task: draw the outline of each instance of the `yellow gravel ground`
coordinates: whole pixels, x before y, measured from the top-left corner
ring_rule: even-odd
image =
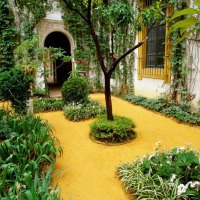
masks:
[[[167,148],[177,146],[181,146],[189,144],[196,149],[200,149],[200,128],[179,123],[154,112],[149,111],[139,106],[135,106],[118,98],[112,97],[114,114],[116,114],[132,118],[136,123],[137,138],[130,143],[118,146],[106,146],[92,142],[89,137],[89,125],[93,120],[89,120],[81,122],[71,122],[65,119],[62,112],[52,112],[39,114],[40,116],[48,120],[53,127],[63,149],[63,156],[57,160],[56,166],[56,170],[64,169],[60,176],[55,179],[54,182],[58,181],[58,185],[61,190],[61,195],[64,200],[128,200],[129,196],[125,192],[116,174],[116,167],[121,163],[131,161],[139,156],[153,151],[155,147],[155,143],[159,141]],[[104,94],[92,94],[91,98],[104,104]]]

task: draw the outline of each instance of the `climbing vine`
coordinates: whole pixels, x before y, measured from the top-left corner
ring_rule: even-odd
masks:
[[[47,11],[51,9],[53,1],[51,0],[50,1],[44,0],[28,0],[30,1],[24,0],[14,0],[16,1],[11,1],[14,9],[15,16],[18,22],[17,27],[20,32],[21,39],[22,41],[28,39],[32,38],[34,34],[34,29],[35,27],[43,17],[45,17]]]
[[[1,0],[0,3],[0,47],[0,71],[2,71],[9,70],[14,64],[14,59],[13,52],[18,43],[18,33],[15,27],[14,17],[12,12],[11,11],[10,5],[9,5],[7,0]]]
[[[198,68],[198,66],[196,66],[194,71],[192,65],[196,63],[194,63],[194,59],[192,59],[194,55],[191,55],[191,49],[192,45],[196,39],[194,38],[197,38],[199,34],[199,27],[197,23],[194,30],[191,29],[187,37],[180,39],[182,35],[182,27],[178,27],[171,35],[172,47],[172,55],[171,59],[172,71],[172,78],[170,94],[170,100],[172,100],[179,104],[180,104],[181,100],[183,102],[189,102],[195,98],[195,94],[193,94],[193,90],[195,84],[193,80],[197,74]],[[180,11],[189,6],[187,1],[175,1],[171,0],[171,3],[174,7],[175,11]],[[174,21],[175,24],[178,21],[184,20],[186,16],[181,15],[181,16],[177,18]],[[197,42],[196,45],[198,45]],[[176,42],[179,41],[181,42]]]
[[[106,9],[103,6],[95,10],[95,15],[93,15],[93,20],[98,22],[95,29],[98,33],[99,41],[100,39],[101,48],[103,51],[105,63],[110,64],[111,60],[116,58],[128,49],[135,41],[135,30],[133,27],[134,21],[133,16],[135,11],[133,9],[129,10],[131,5],[133,4],[134,0],[126,1],[122,0]],[[77,68],[79,72],[83,72],[90,80],[91,89],[94,91],[101,91],[103,87],[102,73],[99,67],[96,67],[98,64],[96,53],[96,49],[89,32],[88,28],[85,24],[84,20],[78,16],[74,17],[74,13],[66,12],[63,18],[66,23],[66,27],[72,34],[76,42],[76,49],[74,52],[77,63]],[[113,92],[119,91],[122,92],[127,92],[128,90],[133,88],[133,81],[134,59],[134,53],[126,57],[119,67],[115,72],[112,77],[115,86],[113,86]],[[123,17],[123,12],[129,12],[130,16],[125,20],[133,20],[131,23],[124,24],[123,26],[119,26],[118,22],[114,21],[115,12],[119,13],[119,9]],[[111,51],[110,46],[112,42],[112,38],[114,40],[113,45],[113,52]],[[100,8],[104,9],[105,10],[100,10]],[[113,14],[113,18],[111,17]]]

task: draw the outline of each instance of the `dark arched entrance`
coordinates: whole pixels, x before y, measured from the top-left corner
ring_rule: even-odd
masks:
[[[54,77],[54,78],[53,82],[47,84],[50,88],[61,88],[61,87],[66,79],[70,76],[72,69],[72,65],[71,61],[62,63],[61,59],[57,59],[53,64],[54,72],[53,71]],[[44,45],[46,47],[60,48],[65,51],[65,55],[71,56],[71,46],[69,40],[66,35],[62,33],[57,31],[58,32],[53,32],[48,35],[45,40]]]

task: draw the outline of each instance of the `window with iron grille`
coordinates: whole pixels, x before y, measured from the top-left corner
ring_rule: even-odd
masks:
[[[169,30],[169,25],[167,21],[166,23],[163,17],[160,22],[155,24],[150,32],[148,36],[148,40],[139,48],[138,53],[138,68],[137,72],[138,76],[138,79],[141,80],[144,78],[160,79],[167,83],[168,82],[170,82],[170,54],[171,48],[170,39],[167,33]],[[142,28],[138,35],[138,40],[141,41],[146,37],[147,31],[149,27],[151,27],[150,23],[149,26],[145,27]],[[166,17],[168,17],[173,10],[173,9],[168,2],[167,0],[164,8],[162,13],[166,13]],[[144,6],[144,7],[152,5],[155,1],[156,0],[141,0]]]
[[[165,48],[165,31],[166,27],[165,24],[162,24],[159,23],[155,24],[149,34],[146,46],[146,68],[164,68],[164,64]],[[147,6],[151,6],[154,1],[150,0],[147,0],[146,3]]]

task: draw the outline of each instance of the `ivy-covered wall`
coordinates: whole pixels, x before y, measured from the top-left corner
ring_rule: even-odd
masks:
[[[8,70],[14,66],[14,54],[13,52],[18,43],[18,35],[19,37],[15,24],[15,22],[11,7],[7,0],[1,0],[0,3],[0,71],[3,71]]]
[[[73,36],[76,43],[76,48],[74,52],[74,56],[76,61],[76,66],[77,73],[81,73],[88,77],[91,87],[91,91],[96,92],[103,91],[104,82],[101,70],[98,66],[99,65],[96,53],[96,48],[87,26],[84,21],[84,20],[79,17],[75,16],[71,13],[64,13],[63,19],[66,24],[66,28]],[[109,66],[111,62],[112,56],[117,58],[121,55],[135,43],[136,34],[135,27],[129,24],[116,32],[108,34],[107,33],[108,30],[106,30],[105,21],[99,19],[97,10],[98,26],[99,27],[95,27],[99,34],[98,35],[100,39],[101,45],[103,52],[106,65]],[[114,73],[112,77],[112,89],[113,93],[126,93],[133,90],[134,64],[134,52],[124,59]],[[114,42],[114,52],[110,52],[110,47],[112,38],[113,36]],[[134,2],[134,0],[127,1],[123,1],[128,5],[132,5]],[[117,3],[116,6],[113,10],[118,9],[122,9],[121,7],[117,8]],[[105,38],[106,33],[109,37]]]
[[[190,36],[178,43],[177,42],[180,38],[180,30],[179,28],[171,34],[166,36],[170,37],[171,49],[170,55],[171,55],[170,63],[171,67],[170,69],[171,73],[171,79],[170,83],[166,84],[162,80],[149,78],[143,78],[142,80],[138,80],[137,73],[135,77],[135,95],[141,95],[147,97],[154,98],[162,95],[168,99],[168,101],[174,101],[178,104],[182,101],[190,103],[191,101],[194,105],[198,106],[198,102],[200,98],[200,86],[199,79],[200,75],[199,64],[200,50],[199,52],[200,39],[199,41],[200,36],[198,24],[191,30]],[[185,9],[183,8],[194,7],[193,2],[181,0],[170,0],[169,3],[173,10],[176,12]],[[173,21],[171,21],[169,25],[171,26],[177,21],[186,19],[187,16],[182,15]],[[136,56],[136,66],[138,66],[138,53]]]
[[[112,77],[112,91],[115,93],[120,93],[135,92],[136,95],[141,95],[151,97],[159,96],[165,94],[170,100],[181,101],[189,101],[193,100],[196,104],[200,98],[200,89],[199,48],[199,33],[198,30],[196,36],[183,41],[179,44],[176,44],[177,36],[178,33],[174,33],[171,39],[172,46],[171,51],[172,58],[171,61],[171,83],[165,84],[162,80],[146,78],[142,80],[138,80],[137,76],[138,56],[137,51],[124,59],[114,73]],[[2,63],[3,68],[12,67],[13,59],[13,55],[12,51],[16,44],[16,40],[17,32],[15,26],[16,26],[21,37],[20,38],[21,41],[32,37],[34,30],[41,31],[39,30],[45,28],[37,26],[41,20],[45,18],[46,12],[48,17],[45,19],[50,22],[54,17],[58,16],[59,9],[56,6],[51,12],[52,5],[44,4],[45,1],[41,0],[38,6],[28,5],[26,1],[12,1],[12,6],[16,6],[15,13],[15,23],[6,0],[2,0],[0,3],[0,7],[2,11],[0,19],[2,21],[0,29],[0,40],[2,44],[0,48],[0,58],[7,56],[7,59],[0,59]],[[63,20],[65,24],[62,31],[66,31],[71,34],[76,44],[73,57],[74,61],[76,61],[76,73],[83,74],[88,77],[91,87],[91,91],[96,92],[103,90],[103,82],[102,73],[98,65],[95,47],[87,28],[81,19],[73,16],[71,13],[66,13],[63,9]],[[117,57],[135,42],[137,42],[137,32],[130,24],[117,33],[114,33],[114,52],[110,52],[109,46],[103,43],[102,48],[104,50],[106,63],[109,65],[111,57],[111,53],[114,53],[113,58]],[[173,6],[175,11],[189,6],[188,1],[178,0],[170,0],[169,3]],[[133,6],[136,13],[138,11],[140,2],[142,1],[132,0],[123,1],[129,5]],[[102,29],[99,32],[99,37],[101,38],[106,30]],[[12,39],[9,38],[9,42],[6,42],[9,35],[12,35]],[[99,21],[98,23],[103,25],[104,21]],[[58,20],[62,24],[60,15]],[[5,55],[3,52],[12,52]],[[19,12],[23,14],[19,17]],[[110,40],[109,36],[106,40]]]

